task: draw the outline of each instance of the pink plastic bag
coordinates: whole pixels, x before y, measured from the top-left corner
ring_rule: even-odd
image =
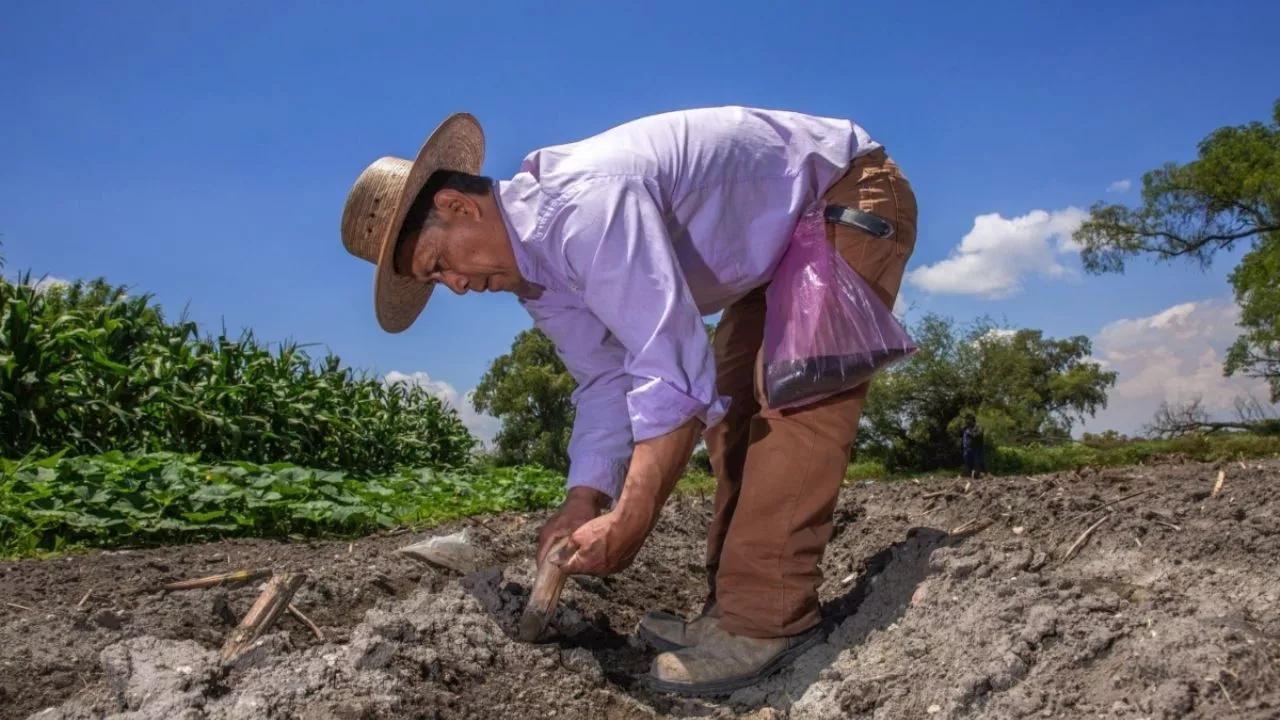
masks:
[[[860,275],[850,267],[826,239],[822,207],[805,214],[797,224],[789,246],[779,264],[765,295],[767,304],[763,363],[765,394],[769,407],[777,409],[798,407],[859,386],[876,373],[915,354],[918,349],[900,322]]]

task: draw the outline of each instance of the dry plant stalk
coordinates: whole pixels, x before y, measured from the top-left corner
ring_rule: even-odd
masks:
[[[290,603],[287,608],[290,613],[310,628],[317,638],[319,642],[324,643],[326,638],[320,628],[308,617],[304,614],[294,605]]]
[[[949,534],[954,535],[971,534],[975,534],[985,529],[995,522],[989,519],[974,519],[966,522],[950,530]]]
[[[920,496],[922,500],[927,500],[940,497],[960,494],[961,492],[960,488],[953,486],[943,490],[926,493]]]
[[[1083,532],[1071,547],[1067,550],[1062,559],[1063,563],[1071,558],[1076,551],[1089,537],[1095,530],[1112,516],[1108,514],[1096,522]]]
[[[273,572],[268,568],[248,570],[240,570],[196,579],[173,582],[162,586],[164,590],[182,590],[208,588],[228,583],[236,583],[247,582],[271,576]]]
[[[1146,493],[1149,490],[1140,490],[1115,499],[1104,504],[1090,511],[1090,512],[1094,512],[1102,510],[1124,501],[1137,497]]]
[[[1220,493],[1225,481],[1225,471],[1220,469],[1218,476],[1211,493],[1211,498],[1216,498]]]
[[[263,634],[289,605],[292,597],[306,579],[306,574],[299,573],[273,576],[239,625],[231,632],[220,653],[220,661],[225,662],[239,654]]]

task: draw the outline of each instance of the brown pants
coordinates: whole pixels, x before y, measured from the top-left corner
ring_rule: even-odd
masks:
[[[717,481],[715,515],[709,531],[706,563],[710,591],[707,608],[729,632],[756,637],[780,637],[801,633],[820,622],[818,589],[823,579],[819,565],[832,533],[832,516],[856,435],[868,385],[798,409],[779,411],[764,407],[761,383],[761,350],[765,317],[765,290],[763,286],[726,309],[716,329],[715,348],[719,392],[732,399],[726,420],[706,431],[706,442]],[[870,284],[889,307],[893,305],[916,239],[917,206],[909,181],[882,149],[856,159],[844,176],[825,193],[825,201],[875,213],[893,222],[897,232],[884,240],[851,227],[827,223],[827,236],[845,260]]]

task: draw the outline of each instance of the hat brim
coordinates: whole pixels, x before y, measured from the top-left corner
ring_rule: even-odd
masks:
[[[457,113],[445,119],[426,140],[414,161],[402,191],[396,199],[391,218],[381,239],[375,273],[374,302],[377,321],[384,330],[391,333],[399,333],[409,328],[423,311],[434,288],[434,283],[426,283],[395,273],[393,259],[396,243],[408,211],[431,175],[437,170],[444,169],[479,175],[483,164],[485,149],[485,138],[479,122],[469,113]]]

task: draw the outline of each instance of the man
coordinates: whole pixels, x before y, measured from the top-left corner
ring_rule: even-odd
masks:
[[[398,332],[410,327],[438,283],[456,292],[514,292],[577,380],[567,499],[540,533],[539,560],[556,540],[568,536],[578,549],[562,568],[573,574],[609,574],[630,566],[704,431],[718,486],[706,557],[709,591],[703,613],[690,622],[661,612],[646,616],[638,632],[660,651],[649,674],[655,689],[686,694],[722,693],[753,683],[821,642],[818,565],[832,532],[832,516],[866,396],[866,386],[801,408],[781,412],[765,406],[759,380],[766,288],[800,215],[821,201],[833,208],[826,237],[891,307],[915,243],[917,211],[912,187],[878,142],[851,121],[739,106],[666,113],[635,120],[578,142],[541,149],[527,156],[515,177],[498,183],[480,175],[485,141],[478,123],[467,113],[450,116],[428,139],[414,162],[382,157],[359,175],[341,220],[345,247],[375,265],[375,313],[384,330]],[[701,318],[723,310],[712,348]]]
[[[966,413],[962,433],[962,451],[966,470],[972,479],[980,478],[985,471],[985,464],[983,444],[984,440],[984,432],[982,427],[976,423],[976,419],[973,413]]]

